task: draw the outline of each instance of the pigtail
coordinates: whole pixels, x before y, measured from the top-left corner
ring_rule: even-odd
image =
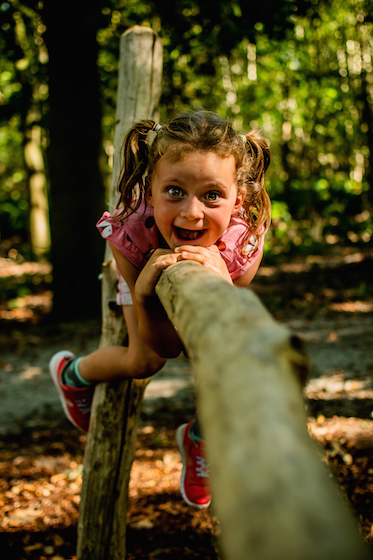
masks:
[[[121,219],[137,211],[144,200],[146,204],[147,176],[150,179],[158,161],[166,154],[177,160],[187,153],[193,153],[199,150],[203,152],[211,151],[222,157],[234,156],[236,163],[238,192],[241,188],[246,190],[245,199],[238,214],[248,225],[247,231],[242,240],[243,253],[248,254],[254,250],[260,239],[268,229],[270,224],[271,205],[269,197],[264,186],[264,178],[270,162],[270,153],[266,141],[257,132],[252,131],[244,135],[237,134],[230,123],[209,112],[198,112],[177,116],[162,127],[151,120],[144,120],[134,125],[127,134],[122,146],[123,159],[118,183],[119,199],[116,218]]]
[[[258,241],[261,236],[265,234],[270,225],[271,217],[271,204],[269,196],[264,185],[265,174],[270,164],[270,151],[267,143],[263,137],[257,131],[252,131],[241,137],[244,141],[246,151],[248,158],[248,165],[241,168],[238,172],[238,183],[246,187],[246,197],[243,205],[245,213],[251,223],[251,230],[248,238],[252,236]]]
[[[270,152],[267,143],[263,137],[259,135],[259,133],[255,131],[251,131],[245,135],[246,141],[246,147],[251,163],[250,170],[252,177],[252,181],[257,182],[264,183],[264,176],[270,164]]]
[[[120,195],[117,207],[120,211],[117,217],[121,218],[129,213],[136,212],[142,202],[145,198],[145,180],[149,159],[149,147],[148,135],[150,131],[155,130],[158,125],[153,121],[149,120],[145,120],[135,124],[128,132],[122,144],[122,164],[118,184],[118,190]]]

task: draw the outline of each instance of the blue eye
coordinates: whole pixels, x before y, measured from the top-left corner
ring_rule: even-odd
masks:
[[[181,188],[173,186],[167,188],[167,193],[172,197],[178,197],[182,196],[183,192]]]

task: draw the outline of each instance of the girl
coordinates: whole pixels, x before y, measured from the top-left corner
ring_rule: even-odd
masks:
[[[138,122],[129,132],[123,144],[124,160],[119,182],[120,199],[114,216],[105,211],[97,226],[102,236],[109,241],[119,272],[119,302],[122,306],[129,336],[129,347],[104,347],[79,360],[69,351],[58,352],[51,360],[50,370],[68,418],[80,429],[87,431],[93,390],[96,383],[123,378],[143,378],[153,375],[162,368],[167,358],[178,356],[183,349],[182,343],[155,293],[155,286],[163,270],[172,264],[184,260],[193,260],[212,270],[228,282],[244,288],[250,284],[259,266],[263,251],[264,235],[270,223],[270,201],[264,186],[264,176],[270,160],[269,149],[263,138],[253,132],[242,135],[236,134],[230,123],[211,113],[199,112],[176,117],[163,127],[151,121]],[[183,462],[183,468],[180,487],[184,499],[191,505],[198,508],[208,507],[211,499],[203,444],[197,418],[178,428],[177,439]]]

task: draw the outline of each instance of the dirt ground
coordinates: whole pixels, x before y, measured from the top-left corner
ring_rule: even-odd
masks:
[[[99,321],[70,324],[49,324],[48,315],[51,294],[42,280],[51,272],[46,264],[37,266],[0,259],[0,287],[27,277],[38,278],[32,295],[8,305],[2,301],[0,312],[0,560],[70,560],[75,558],[77,524],[84,449],[86,438],[64,418],[57,394],[48,374],[48,361],[55,351],[66,347],[81,356],[97,348],[100,329]],[[277,320],[288,325],[304,342],[311,358],[311,372],[304,391],[310,435],[320,443],[324,460],[330,467],[355,512],[362,537],[369,545],[373,545],[373,295],[373,253],[344,250],[323,257],[318,256],[273,267],[263,264],[252,287]],[[193,417],[195,390],[190,363],[183,357],[169,362],[147,387],[139,429],[136,454],[130,484],[127,541],[127,560],[196,558],[219,560],[217,537],[220,528],[212,507],[207,510],[195,512],[182,501],[178,489],[181,466],[174,438],[177,426]]]

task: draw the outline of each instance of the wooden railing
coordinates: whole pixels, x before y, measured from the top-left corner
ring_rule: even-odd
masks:
[[[199,395],[199,414],[206,443],[211,475],[214,508],[221,525],[221,543],[226,560],[361,560],[370,557],[357,531],[355,521],[345,505],[337,487],[321,458],[319,450],[308,435],[302,387],[308,368],[308,360],[300,340],[285,327],[275,321],[252,291],[234,287],[198,263],[189,261],[175,264],[164,271],[157,286],[157,294],[181,338],[192,361]]]

